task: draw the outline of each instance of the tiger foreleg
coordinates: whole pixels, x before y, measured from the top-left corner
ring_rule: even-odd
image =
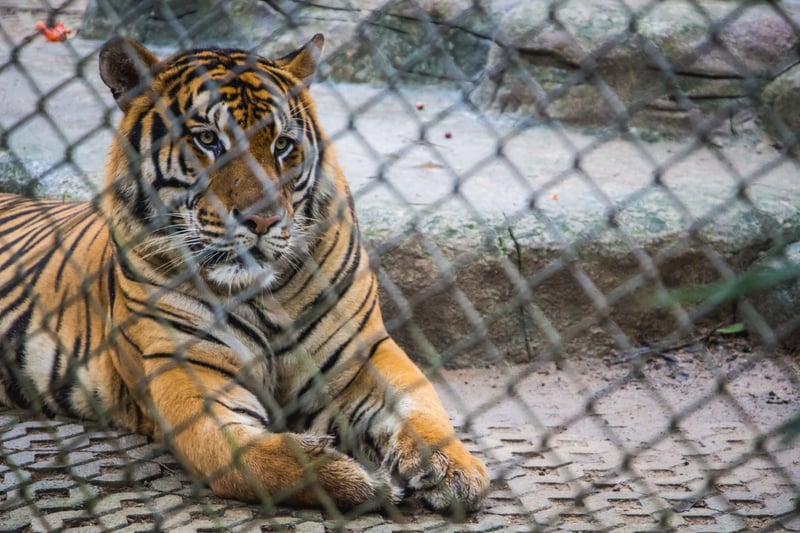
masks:
[[[460,514],[478,510],[491,482],[484,463],[470,454],[455,434],[453,427],[431,383],[392,340],[386,339],[365,366],[351,388],[342,412],[348,413],[352,425],[348,430],[363,433],[363,440],[379,448],[383,468],[397,476],[412,491],[432,508],[438,511]],[[366,392],[382,399],[377,402],[367,402],[362,398]],[[370,403],[377,412],[367,413]]]
[[[392,498],[388,477],[378,472],[370,472],[356,461],[333,448],[328,437],[293,433],[271,433],[267,427],[266,413],[256,398],[242,387],[214,371],[198,366],[177,363],[167,371],[164,364],[155,372],[150,371],[150,395],[159,419],[160,433],[184,465],[221,497],[269,504],[281,503],[303,506],[319,506],[346,509],[365,504],[373,506]]]

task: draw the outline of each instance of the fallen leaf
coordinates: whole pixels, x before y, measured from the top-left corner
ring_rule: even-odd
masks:
[[[725,335],[732,335],[744,332],[745,330],[745,325],[741,322],[737,322],[724,327],[718,328],[716,331],[717,333]]]
[[[416,165],[413,166],[413,168],[432,169],[438,169],[445,168],[440,164],[432,162],[426,162],[428,163],[423,163]]]

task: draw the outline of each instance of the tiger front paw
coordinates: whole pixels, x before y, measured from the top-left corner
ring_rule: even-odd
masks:
[[[430,507],[439,512],[458,515],[476,511],[480,508],[490,484],[488,472],[483,462],[469,453],[460,441],[455,441],[439,449],[413,454],[408,454],[398,462],[398,472],[412,491]]]

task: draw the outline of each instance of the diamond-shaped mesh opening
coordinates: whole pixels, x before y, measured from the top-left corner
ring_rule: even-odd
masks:
[[[0,531],[120,530],[793,531],[800,529],[800,375],[797,359],[800,331],[800,182],[797,161],[800,7],[789,1],[678,0],[266,1],[0,0],[0,190],[0,220]]]

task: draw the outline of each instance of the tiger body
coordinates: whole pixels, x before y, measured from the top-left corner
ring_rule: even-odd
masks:
[[[438,510],[475,510],[489,485],[485,467],[459,442],[431,384],[385,331],[378,303],[377,283],[362,245],[349,188],[319,125],[307,87],[321,52],[321,35],[291,55],[272,61],[237,50],[203,49],[180,53],[161,61],[133,40],[114,40],[101,51],[100,71],[124,114],[108,157],[106,187],[100,205],[0,196],[0,403],[42,410],[45,414],[100,420],[166,441],[179,459],[219,495],[250,501],[285,501],[293,504],[350,507],[398,497],[398,483]]]

